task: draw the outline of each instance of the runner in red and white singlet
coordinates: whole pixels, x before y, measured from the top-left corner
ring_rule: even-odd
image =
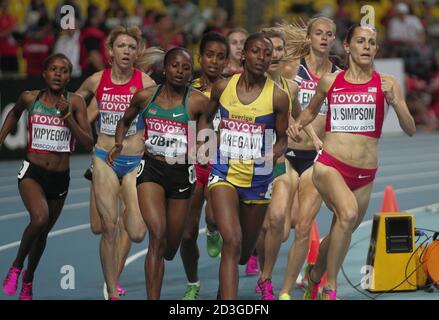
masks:
[[[410,114],[399,84],[393,76],[376,73],[373,68],[373,61],[378,49],[376,31],[370,27],[356,24],[350,28],[344,43],[344,48],[348,56],[349,69],[338,74],[327,74],[321,78],[315,95],[308,106],[301,114],[295,123],[291,125],[288,131],[291,138],[296,139],[302,127],[312,121],[318,113],[323,101],[328,97],[329,106],[323,152],[318,157],[314,165],[313,182],[326,204],[336,214],[329,234],[321,243],[317,263],[309,272],[309,290],[314,290],[326,270],[328,273],[327,282],[322,294],[324,299],[336,299],[337,276],[349,247],[352,233],[360,224],[368,207],[378,163],[378,141],[381,135],[384,115],[384,100],[393,107],[398,117],[401,128],[411,137],[416,131],[414,121]]]

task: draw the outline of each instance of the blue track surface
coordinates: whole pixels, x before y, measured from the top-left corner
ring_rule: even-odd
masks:
[[[90,161],[89,156],[73,156],[71,163],[71,181],[69,195],[63,212],[53,230],[35,277],[34,299],[103,299],[103,279],[98,251],[99,237],[93,235],[89,228],[89,215],[88,211],[89,183],[82,176]],[[380,144],[380,166],[368,212],[365,221],[370,219],[372,214],[379,211],[385,185],[392,185],[395,191],[399,207],[401,211],[428,206],[414,211],[416,215],[416,226],[439,229],[439,215],[433,205],[439,203],[439,134],[419,134],[412,138],[400,135],[382,137]],[[22,233],[28,222],[28,216],[18,194],[16,176],[22,161],[2,161],[0,165],[0,273],[2,280],[16,254]],[[146,239],[143,243],[133,245],[121,282],[128,291],[127,299],[146,299],[143,267],[145,250],[148,244]],[[360,268],[365,263],[370,233],[370,225],[366,224],[354,233],[351,247],[344,265],[346,272],[353,283],[357,284],[361,280]],[[200,250],[199,273],[202,287],[199,299],[215,299],[218,286],[218,277],[219,259],[208,258],[205,246],[205,235],[200,233],[199,242]],[[166,263],[162,295],[162,299],[180,299],[185,290],[186,279],[178,253],[174,261]],[[240,267],[241,275],[239,289],[239,299],[259,299],[258,295],[254,293],[257,277],[245,277],[244,267]],[[292,238],[282,246],[275,269],[273,279],[276,294],[282,283],[287,254]],[[439,299],[439,293],[430,294],[422,292],[384,294],[377,299]],[[339,295],[341,299],[369,299],[348,285],[342,274],[339,274]],[[61,268],[67,265],[73,267],[75,272],[75,290],[65,290],[61,289]],[[329,229],[331,214],[326,208],[322,208],[318,220],[321,236],[325,235]],[[297,289],[292,296],[300,300],[301,292]],[[17,297],[8,297],[1,292],[0,299],[17,299]]]

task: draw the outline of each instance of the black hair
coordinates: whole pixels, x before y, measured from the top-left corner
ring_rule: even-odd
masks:
[[[73,70],[73,66],[69,58],[65,55],[61,53],[55,53],[57,54],[53,54],[46,58],[46,59],[43,64],[44,71],[46,71],[49,67],[52,62],[57,59],[63,59],[67,61],[68,62],[68,66],[69,74],[71,75]]]
[[[188,49],[181,47],[174,47],[167,51],[164,57],[164,66],[166,66],[169,59],[171,55],[179,51],[187,53],[189,56],[191,61],[191,65],[193,65],[193,62],[192,55]]]
[[[244,45],[244,51],[247,51],[250,43],[251,42],[254,40],[259,39],[267,39],[273,47],[273,45],[272,41],[265,33],[261,32],[257,32],[252,34],[248,37],[247,38]]]
[[[226,47],[226,58],[228,58],[230,53],[230,48],[228,42],[224,36],[216,32],[209,32],[204,35],[201,40],[199,49],[200,55],[204,54],[207,43],[212,42],[218,42],[224,44]]]

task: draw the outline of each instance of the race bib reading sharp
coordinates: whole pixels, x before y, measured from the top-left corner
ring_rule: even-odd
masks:
[[[376,99],[376,93],[354,92],[347,93],[342,93],[338,94],[334,93],[331,98],[331,132],[364,132],[375,131]]]
[[[262,157],[261,152],[263,145],[263,137],[265,125],[247,121],[224,118],[221,121],[221,140],[220,149],[221,155],[235,160],[254,160]]]
[[[43,115],[35,114],[31,116],[32,130],[32,149],[49,151],[54,152],[71,152],[70,148],[71,132],[69,128],[65,126],[63,119],[61,117],[49,115]]]
[[[185,155],[187,151],[187,136],[188,126],[187,124],[166,119],[156,118],[148,118],[145,123],[145,127],[147,130],[147,137],[145,140],[146,147],[149,153],[166,157],[175,157]]]
[[[126,110],[129,106],[133,95],[129,95],[107,94],[104,93],[102,96],[99,107],[100,113],[100,131],[101,133],[114,136],[115,134],[117,123],[123,116]],[[127,132],[127,136],[133,135],[136,133],[137,117],[132,123]]]
[[[298,96],[299,102],[300,105],[302,110],[306,108],[309,104],[312,98],[315,94],[318,84],[318,83],[313,81],[307,80],[302,80]],[[328,102],[326,98],[320,110],[319,115],[326,115],[328,110]]]

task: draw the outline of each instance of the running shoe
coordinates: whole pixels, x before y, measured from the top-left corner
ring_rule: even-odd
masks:
[[[127,290],[120,286],[120,282],[118,280],[116,288],[119,295],[125,295],[127,292]]]
[[[21,270],[15,267],[11,267],[8,272],[8,273],[3,282],[3,290],[6,295],[12,296],[16,294],[17,289],[18,285],[18,281],[21,271]]]
[[[254,256],[252,255],[247,263],[246,268],[246,274],[249,276],[254,276],[259,275],[258,258],[258,256]]]
[[[313,282],[310,277],[311,271],[314,266],[315,265],[310,264],[306,266],[304,279],[306,280],[307,284],[303,298],[305,300],[317,300],[319,297],[319,282],[317,283]]]
[[[213,258],[218,257],[221,252],[222,248],[223,240],[219,232],[215,231],[211,233],[210,232],[206,232],[207,246],[208,255]]]
[[[33,296],[32,287],[32,282],[26,282],[28,283],[23,282],[22,284],[22,288],[20,293],[19,300],[32,300]]]
[[[259,286],[259,279],[255,288],[255,293],[261,293],[261,288]]]
[[[200,285],[196,284],[188,284],[186,290],[186,291],[182,299],[183,300],[197,300],[200,290]]]
[[[337,300],[336,291],[336,290],[329,289],[327,288],[323,288],[321,298],[323,300]]]
[[[262,278],[261,277],[258,281],[258,285],[261,291],[261,300],[275,300],[275,297],[273,291],[273,287],[271,279],[262,280]]]
[[[286,293],[281,294],[279,296],[279,300],[292,300],[290,294]]]
[[[91,165],[90,168],[87,169],[84,174],[84,178],[90,181],[92,181],[92,173],[93,165]]]
[[[108,300],[120,300],[120,297],[112,297]]]

